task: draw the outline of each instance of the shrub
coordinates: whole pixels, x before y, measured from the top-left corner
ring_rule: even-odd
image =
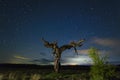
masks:
[[[107,61],[108,57],[106,56],[102,56],[102,58],[98,52],[98,49],[94,48],[90,48],[89,52],[89,56],[92,60],[93,62],[93,66],[91,67],[90,74],[90,79],[93,80],[109,80],[110,77],[114,76],[115,70],[114,66],[107,63]]]

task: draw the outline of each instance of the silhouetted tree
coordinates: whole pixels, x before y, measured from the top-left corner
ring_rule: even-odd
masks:
[[[74,49],[77,54],[77,50],[76,47],[78,47],[82,46],[82,42],[85,41],[83,39],[78,41],[79,42],[75,42],[73,41],[68,44],[64,45],[60,47],[58,45],[56,41],[55,43],[55,41],[50,43],[50,42],[47,41],[42,38],[43,43],[44,41],[44,46],[48,48],[52,48],[55,59],[54,60],[54,68],[55,72],[57,72],[58,73],[61,65],[60,62],[60,60],[62,52],[66,50],[67,49],[75,48]]]

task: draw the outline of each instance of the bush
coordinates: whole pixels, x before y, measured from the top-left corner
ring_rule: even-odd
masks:
[[[89,52],[89,56],[92,60],[93,62],[93,66],[91,67],[90,74],[90,79],[93,80],[109,80],[109,78],[114,76],[115,72],[115,70],[114,66],[107,63],[107,61],[108,57],[106,56],[101,57],[98,52],[99,51],[95,48],[90,48]]]

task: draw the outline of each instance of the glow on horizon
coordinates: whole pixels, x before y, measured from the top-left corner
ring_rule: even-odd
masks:
[[[87,56],[75,56],[77,57],[67,58],[65,63],[61,63],[64,65],[88,65],[92,63],[91,59]]]

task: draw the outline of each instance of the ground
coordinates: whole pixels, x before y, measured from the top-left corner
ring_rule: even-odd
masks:
[[[67,66],[62,66],[61,69],[60,73],[55,73],[53,70],[53,66],[51,65],[43,66],[33,65],[19,64],[15,65],[17,64],[1,64],[0,67],[0,80],[89,80],[90,76],[89,77],[90,66],[69,66],[71,65]],[[120,76],[119,78],[120,72],[120,67],[119,65],[116,71],[117,72],[116,74],[117,78],[110,79],[113,80],[120,80]]]

